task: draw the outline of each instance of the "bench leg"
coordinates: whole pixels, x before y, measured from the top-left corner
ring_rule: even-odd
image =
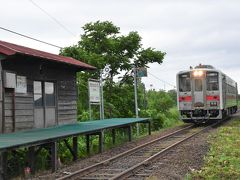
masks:
[[[86,136],[86,147],[87,153],[89,156],[90,152],[90,135],[88,133]]]
[[[102,130],[99,134],[99,153],[102,153],[104,149],[104,131]]]
[[[148,125],[148,132],[150,136],[151,134],[151,122],[149,120]]]
[[[128,127],[128,137],[130,143],[132,140],[132,128],[130,124]]]
[[[73,159],[75,162],[78,158],[78,137],[73,137],[72,141],[73,139]]]
[[[51,162],[52,172],[55,172],[57,169],[57,142],[52,142],[51,145]]]
[[[7,159],[8,153],[7,152],[4,152],[0,153],[0,179],[2,180],[3,178],[3,180],[7,179]]]
[[[116,138],[115,140],[116,136],[116,130],[114,129],[112,129],[112,143],[115,144],[116,142]]]
[[[31,147],[29,147],[28,152],[28,158],[29,166],[31,170],[31,173],[34,174],[35,174],[35,147],[33,146]]]

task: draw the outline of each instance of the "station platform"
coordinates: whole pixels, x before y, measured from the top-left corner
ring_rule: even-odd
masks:
[[[111,119],[98,120],[83,122],[79,122],[74,124],[70,124],[57,126],[46,128],[42,128],[19,132],[4,134],[0,134],[0,179],[6,179],[7,173],[8,153],[19,148],[27,148],[28,165],[33,173],[35,172],[36,157],[43,148],[48,150],[51,159],[50,161],[52,169],[52,172],[56,171],[58,167],[58,142],[63,140],[66,146],[69,150],[74,160],[78,160],[78,136],[82,135],[86,136],[86,150],[89,155],[90,151],[91,140],[90,136],[97,135],[99,140],[99,152],[103,152],[104,148],[104,131],[108,129],[112,131],[112,143],[115,144],[116,132],[115,130],[119,128],[126,128],[128,132],[128,138],[130,142],[132,138],[132,125],[140,123],[148,124],[148,131],[150,135],[151,133],[150,118],[113,118]],[[68,142],[67,138],[72,138],[72,143]]]
[[[33,144],[37,144],[39,145],[43,143],[46,143],[46,141],[56,141],[56,139],[60,139],[65,138],[71,136],[75,136],[83,134],[90,134],[95,133],[101,131],[105,129],[109,129],[122,127],[133,124],[138,123],[148,122],[150,120],[147,118],[114,118],[110,119],[98,120],[83,122],[79,122],[75,124],[70,124],[52,127],[46,128],[33,129],[33,130],[19,132],[6,134],[1,134],[0,137],[0,151],[6,150],[8,149],[17,148],[23,146],[30,146]]]

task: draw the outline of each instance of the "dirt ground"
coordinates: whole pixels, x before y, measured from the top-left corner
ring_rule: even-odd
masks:
[[[207,154],[209,147],[207,140],[210,133],[214,133],[214,131],[210,131],[195,137],[174,148],[167,154],[166,154],[155,163],[151,165],[154,167],[152,175],[148,178],[145,178],[149,180],[166,179],[170,180],[183,179],[186,177],[186,174],[189,173],[194,170],[198,170],[202,167],[203,163],[204,157]]]

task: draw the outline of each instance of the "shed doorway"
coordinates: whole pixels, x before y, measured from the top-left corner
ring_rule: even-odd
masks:
[[[35,128],[41,128],[48,127],[56,125],[56,102],[55,97],[56,99],[55,83],[53,82],[39,81],[35,81],[33,82],[34,90],[34,124]]]

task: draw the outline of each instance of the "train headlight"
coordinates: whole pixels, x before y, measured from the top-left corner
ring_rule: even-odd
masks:
[[[198,76],[202,76],[203,75],[203,71],[198,71]]]
[[[199,77],[203,76],[203,71],[194,71],[193,74],[194,77]]]

